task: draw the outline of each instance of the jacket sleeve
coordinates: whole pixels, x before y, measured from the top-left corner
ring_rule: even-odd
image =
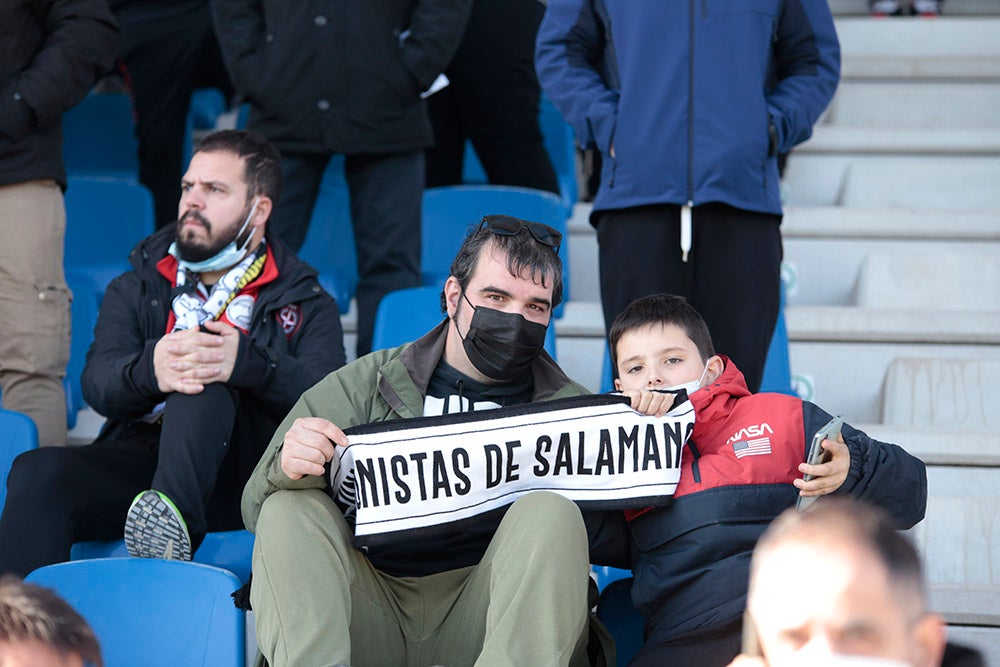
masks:
[[[84,399],[96,412],[110,419],[133,420],[147,414],[166,397],[158,388],[153,367],[153,350],[159,337],[149,339],[140,324],[144,319],[139,311],[142,304],[140,278],[132,271],[117,278],[109,285],[103,298],[94,332],[94,339],[88,351],[81,380]]]
[[[339,310],[334,299],[321,290],[317,296],[298,304],[302,310],[302,324],[293,336],[292,345],[286,350],[259,344],[248,335],[241,335],[237,360],[227,385],[242,391],[247,391],[263,402],[271,404],[279,413],[287,412],[304,392],[328,374],[344,365],[346,361]],[[275,317],[274,313],[268,313],[264,317]]]
[[[112,68],[118,49],[118,27],[106,3],[100,0],[50,0],[36,3],[45,36],[39,51],[18,75],[0,85],[0,131],[14,139],[21,138],[34,127],[50,124],[84,97],[97,79]]]
[[[772,124],[776,132],[776,152],[785,153],[811,136],[813,126],[832,99],[840,77],[840,50],[832,15],[827,0],[786,0],[777,24],[774,48],[774,72],[775,84],[768,93],[767,102]]]
[[[591,0],[550,0],[537,35],[535,65],[542,89],[574,129],[577,142],[585,148],[597,146],[606,155],[612,142],[617,117],[618,91],[609,86],[596,63],[611,62],[614,48],[610,35],[606,34],[605,26],[595,12]]]
[[[850,467],[847,479],[835,493],[839,495],[849,494],[859,499],[881,506],[895,521],[899,529],[910,528],[924,518],[927,499],[927,481],[925,464],[896,445],[875,440],[863,432],[845,423],[841,431],[850,453]],[[803,402],[803,409],[807,439],[830,419],[830,415],[810,402]]]
[[[261,79],[263,70],[262,54],[266,38],[263,8],[260,0],[211,0],[211,8],[215,25],[220,27],[216,31],[224,61],[235,88],[243,94],[255,99],[253,82]]]
[[[400,58],[417,83],[420,91],[426,90],[447,67],[460,43],[471,11],[472,0],[420,0],[412,13],[406,39],[402,43]]]
[[[377,385],[377,370],[370,361],[370,356],[356,361],[328,375],[302,395],[276,430],[268,446],[251,475],[242,495],[242,514],[247,530],[254,532],[261,506],[268,496],[278,490],[311,489],[325,489],[328,484],[327,477],[309,475],[297,480],[291,480],[281,469],[280,460],[284,437],[296,419],[307,417],[321,417],[344,429],[371,421],[371,388]]]

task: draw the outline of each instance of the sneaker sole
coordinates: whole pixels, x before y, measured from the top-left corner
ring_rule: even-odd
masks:
[[[181,517],[175,508],[155,491],[146,491],[138,496],[133,502],[126,517],[124,539],[129,554],[134,557],[168,559],[190,561],[192,557],[190,539]]]

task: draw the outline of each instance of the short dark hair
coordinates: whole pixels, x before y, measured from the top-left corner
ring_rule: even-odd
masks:
[[[791,508],[780,514],[761,536],[754,551],[751,567],[751,582],[760,562],[770,550],[787,540],[793,539],[809,542],[828,540],[849,544],[868,550],[884,565],[890,582],[896,591],[916,597],[921,605],[927,604],[923,568],[919,554],[911,542],[899,532],[889,515],[879,507],[847,496],[837,497],[823,497],[806,512]]]
[[[518,277],[526,274],[534,281],[546,287],[548,280],[552,281],[552,309],[561,303],[563,292],[562,263],[555,249],[536,240],[525,227],[514,235],[502,235],[494,233],[480,222],[476,227],[470,228],[450,267],[450,275],[456,278],[463,291],[466,289],[484,248],[488,246],[506,253],[507,268],[511,275]],[[446,312],[446,299],[443,289],[440,296],[442,312]]]
[[[248,185],[248,201],[254,197],[262,195],[271,199],[277,205],[281,189],[281,176],[280,155],[276,148],[260,134],[246,130],[221,130],[207,135],[197,143],[194,152],[228,152],[236,155],[245,160],[244,180]]]
[[[635,299],[618,314],[613,321],[609,331],[609,346],[614,376],[617,377],[617,346],[624,334],[639,328],[655,325],[674,325],[680,327],[696,346],[704,362],[715,354],[711,336],[706,323],[698,311],[681,296],[666,294],[654,294]]]
[[[77,655],[86,663],[102,667],[103,661],[97,637],[86,621],[70,605],[51,590],[37,585],[23,582],[11,575],[0,577],[0,641],[7,643],[39,642],[53,649],[64,656]]]

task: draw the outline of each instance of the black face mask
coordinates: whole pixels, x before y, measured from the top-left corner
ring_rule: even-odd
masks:
[[[544,345],[547,327],[537,323],[529,321],[519,314],[507,313],[491,308],[471,305],[463,291],[463,297],[474,310],[469,329],[463,340],[463,347],[472,365],[488,378],[502,382],[510,382],[522,379]]]

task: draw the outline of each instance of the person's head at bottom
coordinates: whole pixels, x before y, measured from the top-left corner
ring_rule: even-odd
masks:
[[[442,291],[442,307],[451,321],[444,356],[446,362],[469,377],[480,382],[494,384],[518,382],[527,377],[530,365],[542,350],[552,312],[562,298],[562,266],[558,256],[561,234],[548,226],[503,215],[491,215],[483,218],[478,228],[468,235],[452,263],[449,277]]]
[[[99,643],[94,633],[87,623],[70,605],[49,589],[22,581],[12,576],[0,577],[0,664],[4,667],[103,667],[103,662]]]
[[[791,508],[778,517],[759,540],[752,559],[747,613],[755,629],[764,662],[771,667],[843,665],[938,667],[946,642],[946,629],[940,616],[928,612],[921,560],[911,543],[894,529],[888,517],[877,508],[846,498],[829,498],[803,513]]]

